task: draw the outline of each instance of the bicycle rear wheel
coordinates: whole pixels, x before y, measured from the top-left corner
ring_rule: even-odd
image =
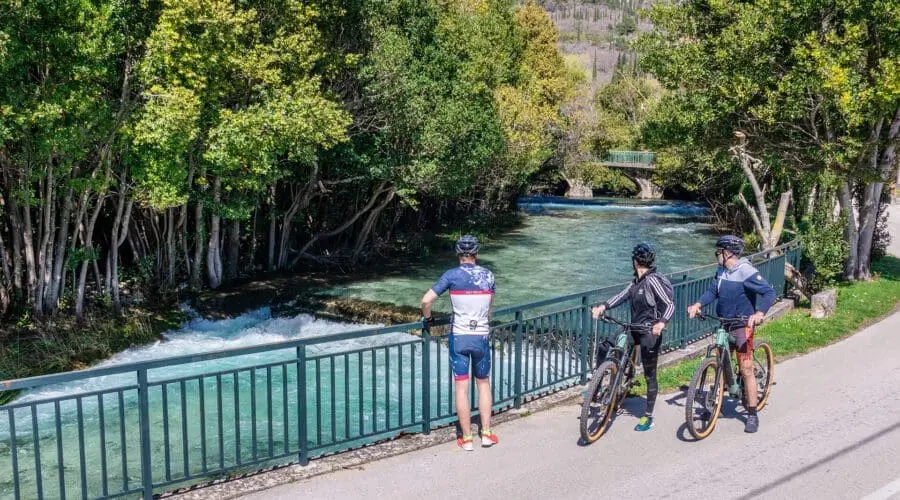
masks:
[[[753,348],[753,356],[754,370],[757,382],[758,398],[757,411],[764,409],[768,402],[774,378],[774,367],[775,363],[773,349],[765,342],[761,342]]]
[[[723,395],[724,387],[724,375],[716,357],[708,357],[702,361],[695,371],[687,393],[685,408],[685,416],[687,429],[695,439],[700,440],[708,436],[713,430],[719,417],[724,399]]]
[[[609,426],[616,404],[616,388],[614,384],[618,368],[616,364],[611,361],[605,361],[594,372],[585,397],[580,419],[580,430],[583,440],[587,443],[593,443],[603,435]]]

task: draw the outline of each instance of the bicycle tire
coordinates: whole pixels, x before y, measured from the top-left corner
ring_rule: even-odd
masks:
[[[616,377],[618,366],[611,361],[605,361],[594,371],[583,405],[580,420],[580,430],[582,439],[587,443],[592,443],[598,440],[607,430],[617,403],[615,395],[616,387],[611,386]],[[595,410],[603,413],[598,414],[599,419],[596,423],[596,427],[593,431],[590,424]],[[604,390],[612,394],[608,397],[601,396],[601,401],[596,401],[598,394],[602,394]],[[605,404],[601,404],[603,399],[607,400]],[[606,386],[601,385],[606,379]]]
[[[757,411],[763,410],[766,406],[770,396],[774,378],[775,366],[775,362],[773,350],[769,344],[765,342],[761,342],[754,347],[753,354],[754,368],[755,374],[758,367],[756,366],[758,361],[765,372],[765,378],[762,384],[759,383],[759,376],[757,373],[758,387],[758,396]],[[757,360],[757,351],[763,351],[764,360]]]
[[[723,369],[716,357],[708,357],[703,360],[694,372],[686,397],[685,408],[685,416],[686,426],[690,434],[697,440],[702,440],[711,434],[720,415],[724,399],[724,376]],[[702,418],[695,420],[696,415],[694,405],[699,393],[703,393],[702,388],[706,380],[706,375],[710,370],[713,375],[713,408],[707,408],[710,394],[705,395],[706,400],[702,406],[710,415],[704,426],[699,429],[694,425],[695,421],[704,422]]]

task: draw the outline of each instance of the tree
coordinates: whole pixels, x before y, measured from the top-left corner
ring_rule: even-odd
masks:
[[[220,219],[248,220],[251,208],[273,182],[296,171],[301,174],[313,165],[318,147],[328,148],[343,140],[349,120],[345,112],[322,92],[319,78],[310,72],[323,55],[318,29],[313,25],[317,13],[302,2],[292,0],[252,3],[239,6],[228,1],[182,0],[167,2],[148,43],[149,49],[141,73],[149,88],[147,109],[134,131],[144,167],[139,178],[149,197],[148,204],[159,211],[181,204],[189,189],[188,178],[211,189],[209,237],[206,255],[207,280],[213,289],[223,282]],[[202,211],[197,210],[198,235],[202,234]],[[195,258],[195,269],[200,267],[200,258]]]
[[[896,84],[898,71],[897,7],[896,2],[860,3],[852,0],[831,2],[793,2],[782,0],[771,2],[655,5],[651,15],[655,30],[639,39],[644,64],[671,92],[665,105],[670,115],[654,126],[657,145],[680,143],[715,151],[727,151],[735,131],[748,138],[742,150],[760,160],[761,185],[778,186],[782,193],[789,191],[796,180],[817,177],[806,172],[832,171],[845,183],[839,198],[846,214],[858,207],[858,217],[849,216],[846,236],[850,249],[845,277],[860,279],[868,278],[872,236],[884,181],[895,166],[894,144],[900,125],[900,89]],[[853,191],[859,191],[858,200],[853,200]]]
[[[15,288],[27,290],[25,302],[37,318],[55,312],[65,291],[66,254],[77,249],[85,259],[79,277],[77,307],[80,316],[87,262],[95,257],[92,238],[96,219],[118,159],[115,150],[121,129],[132,109],[131,73],[150,11],[141,5],[115,1],[86,2],[65,0],[13,3],[0,11],[0,169],[12,246],[10,280]]]

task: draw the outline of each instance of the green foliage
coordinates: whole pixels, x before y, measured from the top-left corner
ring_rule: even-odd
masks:
[[[642,55],[642,63],[669,91],[661,107],[666,113],[651,120],[646,140],[658,148],[686,145],[714,153],[728,150],[735,130],[749,132],[752,150],[765,152],[765,166],[780,165],[780,183],[797,176],[798,172],[829,169],[869,180],[876,173],[871,162],[860,160],[872,145],[872,125],[895,114],[900,96],[900,38],[896,22],[897,2],[883,1],[870,3],[847,0],[832,2],[778,0],[769,2],[655,3],[650,15],[654,31],[639,37],[636,46]]]
[[[843,237],[846,213],[839,218],[833,220],[830,216],[831,207],[826,204],[821,204],[813,213],[810,219],[801,226],[801,240],[803,244],[803,257],[814,266],[814,274],[809,283],[811,291],[815,293],[835,284],[842,274],[844,263],[848,253],[848,246]]]
[[[595,97],[598,116],[599,137],[598,144],[600,151],[619,149],[629,150],[638,148],[641,144],[641,126],[655,110],[663,94],[662,89],[656,81],[631,74],[620,74],[619,78],[599,89]]]
[[[625,14],[620,22],[616,24],[613,30],[617,36],[625,36],[633,34],[637,28],[637,23],[635,18],[629,14]]]
[[[296,0],[240,3],[172,0],[163,2],[163,11],[147,42],[148,50],[139,71],[148,89],[146,106],[133,130],[138,180],[145,203],[159,210],[182,203],[190,190],[186,183],[189,168],[202,164],[210,174],[221,178],[227,209],[238,210],[231,216],[241,218],[248,216],[241,194],[256,197],[272,182],[292,173],[284,164],[302,169],[315,159],[316,148],[328,148],[345,139],[350,116],[321,91],[320,78],[311,72],[324,54],[314,8]]]

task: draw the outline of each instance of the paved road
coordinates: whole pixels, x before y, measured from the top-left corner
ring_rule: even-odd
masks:
[[[502,442],[498,447],[467,453],[447,444],[372,463],[359,470],[347,470],[268,490],[249,497],[255,499],[458,498],[462,499],[597,498],[858,498],[874,494],[873,499],[900,498],[900,349],[900,312],[839,344],[776,365],[776,385],[769,406],[761,414],[761,430],[756,436],[743,433],[743,415],[726,414],[710,437],[700,442],[684,441],[682,393],[663,395],[658,403],[656,427],[642,435],[631,430],[637,419],[628,413],[621,414],[606,435],[591,447],[577,445],[578,406],[568,405],[539,413],[496,428]],[[628,409],[641,411],[644,400],[630,399]]]

